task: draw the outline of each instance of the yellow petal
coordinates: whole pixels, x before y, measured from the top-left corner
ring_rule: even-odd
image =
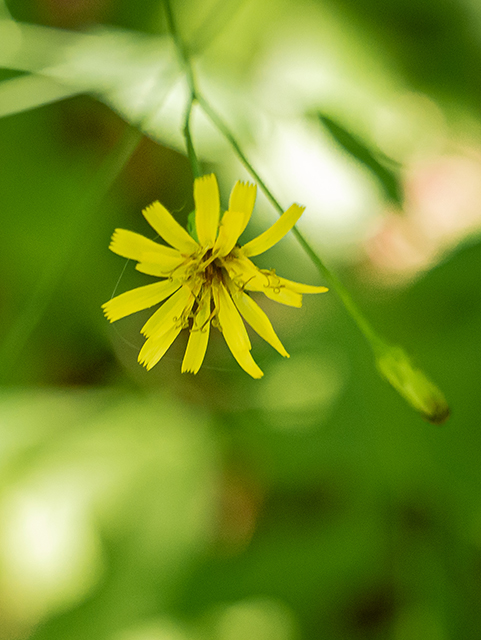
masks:
[[[182,328],[181,326],[173,325],[161,335],[154,338],[150,338],[146,341],[141,350],[138,357],[138,361],[149,370],[160,360],[178,336]]]
[[[217,316],[225,340],[231,352],[238,363],[242,368],[254,378],[261,378],[264,374],[253,359],[250,353],[251,345],[243,322],[232,300],[222,284],[220,284],[213,289],[215,305],[218,312]]]
[[[139,262],[135,268],[140,272],[159,277],[166,277],[174,275],[177,277],[177,269],[187,260],[177,251],[174,249],[176,256],[160,256],[152,252],[143,253]]]
[[[151,317],[141,329],[141,333],[149,338],[153,336],[159,336],[166,332],[172,325],[183,325],[187,319],[187,316],[191,309],[195,298],[190,289],[186,286],[182,286],[179,290],[170,297]]]
[[[269,249],[283,238],[292,228],[296,223],[304,211],[305,207],[301,207],[296,204],[292,204],[272,226],[263,233],[242,247],[243,254],[246,256],[253,256],[261,254]]]
[[[249,281],[254,283],[260,288],[257,290],[261,290],[263,286],[270,286],[270,279],[251,261],[243,256],[240,257],[226,260],[221,263],[227,271],[229,275],[236,283],[240,287],[244,287]]]
[[[182,364],[181,371],[196,374],[199,370],[204,359],[208,343],[210,330],[211,300],[211,294],[210,289],[207,289],[200,302],[199,307],[195,315],[189,339]]]
[[[220,207],[219,191],[217,181],[214,174],[210,174],[196,179],[194,183],[195,219],[197,235],[200,244],[204,247],[213,247],[216,238],[219,221]]]
[[[235,211],[241,213],[243,219],[239,235],[243,232],[249,221],[255,204],[257,187],[255,184],[238,181],[235,185],[231,193],[229,201],[229,211]]]
[[[213,288],[215,305],[218,311],[217,316],[223,332],[230,349],[238,351],[247,350],[251,350],[251,344],[243,321],[229,294],[223,284],[219,283]],[[229,341],[227,338],[227,333],[229,336]]]
[[[171,274],[171,269],[167,270],[159,264],[150,263],[146,262],[139,262],[135,267],[135,269],[142,273],[153,276],[160,277],[167,277]]]
[[[227,260],[222,263],[226,269],[230,277],[239,288],[244,288],[249,291],[263,292],[266,296],[278,302],[289,306],[302,307],[302,295],[296,291],[283,284],[283,279],[278,276],[274,271],[261,270],[257,267],[247,258],[240,256],[240,257]]]
[[[327,292],[329,289],[324,286],[317,286],[299,283],[286,279],[276,276],[280,282],[281,286],[291,289],[291,290],[301,294],[314,294]]]
[[[140,261],[145,253],[156,257],[157,262],[178,260],[181,256],[177,250],[159,244],[137,233],[128,230],[120,229],[115,229],[109,248],[115,253],[130,259]]]
[[[160,236],[173,247],[182,253],[186,255],[194,253],[200,248],[196,242],[188,233],[173,217],[168,211],[160,202],[156,201],[141,212],[149,223]]]
[[[153,264],[157,264],[167,270],[172,270],[189,260],[191,259],[182,255],[179,251],[172,249],[173,253],[169,255],[167,254],[163,255],[153,252],[146,252],[142,253],[141,260],[138,262],[144,262]]]
[[[302,307],[302,295],[284,287],[277,288],[265,287],[260,291],[269,298],[281,304],[298,308]],[[259,289],[251,289],[249,283],[246,287],[247,290],[259,291]]]
[[[224,213],[219,230],[219,234],[213,248],[213,254],[222,257],[226,256],[234,247],[243,229],[244,219],[243,214],[235,211],[228,211]]]
[[[248,295],[241,291],[233,292],[233,300],[239,311],[244,318],[253,329],[267,342],[285,357],[289,356],[276,334],[268,317],[255,301]]]
[[[158,282],[137,288],[126,292],[119,295],[102,305],[106,317],[112,322],[131,314],[150,307],[160,302],[168,297],[180,288],[181,283],[177,281],[167,281]]]
[[[250,351],[238,351],[233,349],[230,344],[226,335],[224,334],[227,343],[233,355],[240,366],[251,376],[256,379],[260,379],[264,375],[262,371],[252,357]]]
[[[191,260],[181,257],[181,262],[177,261],[173,261],[169,263],[165,261],[161,264],[155,261],[155,257],[150,254],[143,254],[145,258],[134,267],[142,273],[158,277],[167,277],[174,278],[178,280],[185,279],[186,273],[190,267]]]

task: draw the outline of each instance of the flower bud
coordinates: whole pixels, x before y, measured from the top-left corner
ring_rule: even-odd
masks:
[[[427,420],[434,424],[441,424],[447,420],[450,414],[450,409],[443,394],[436,386],[421,370],[416,368],[402,348],[395,346],[385,346],[378,354],[376,361],[377,366],[381,374],[405,399],[415,409]]]

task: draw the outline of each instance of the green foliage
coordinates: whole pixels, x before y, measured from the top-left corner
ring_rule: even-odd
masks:
[[[350,155],[356,160],[366,167],[378,181],[384,192],[386,198],[402,209],[403,201],[403,191],[399,172],[392,169],[386,163],[381,161],[379,154],[374,151],[358,137],[351,133],[331,117],[318,112],[318,118],[321,123],[329,132],[337,143]]]

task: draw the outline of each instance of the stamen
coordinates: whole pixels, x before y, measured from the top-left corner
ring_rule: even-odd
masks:
[[[214,309],[211,313],[207,320],[205,321],[200,329],[201,333],[202,331],[203,333],[206,326],[209,322],[213,321],[217,313],[217,309]]]
[[[255,276],[251,276],[246,282],[242,283],[239,289],[240,292],[244,292],[245,288],[249,282],[255,278]]]

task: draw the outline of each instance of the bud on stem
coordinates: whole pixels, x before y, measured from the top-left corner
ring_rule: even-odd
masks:
[[[441,424],[447,420],[450,414],[450,409],[443,394],[437,387],[421,370],[416,368],[402,348],[396,346],[384,345],[376,349],[376,364],[381,374],[400,394],[415,409],[427,420],[434,424]]]

